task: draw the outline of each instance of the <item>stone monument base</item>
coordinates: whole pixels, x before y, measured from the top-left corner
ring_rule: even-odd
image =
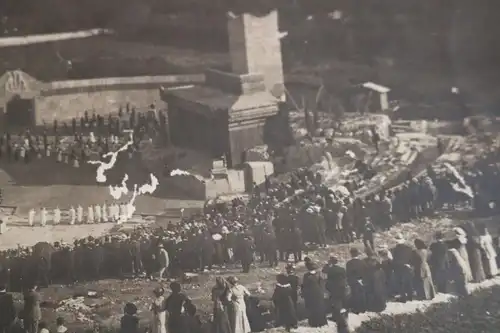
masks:
[[[268,118],[277,114],[279,110],[277,99],[266,91],[261,91],[250,94],[237,94],[228,92],[209,86],[197,86],[189,88],[169,91],[166,97],[169,107],[169,122],[171,130],[171,140],[174,145],[182,147],[188,147],[208,152],[215,158],[225,157],[228,168],[234,167],[245,162],[245,152],[249,149],[264,143],[264,129]]]

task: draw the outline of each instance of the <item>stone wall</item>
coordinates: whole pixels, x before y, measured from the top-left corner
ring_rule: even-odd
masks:
[[[117,112],[120,107],[124,107],[127,103],[139,110],[145,110],[152,104],[161,109],[166,107],[160,96],[160,86],[168,89],[172,87],[204,82],[204,75],[172,75],[170,76],[152,76],[121,78],[110,78],[72,81],[60,81],[47,83],[35,101],[37,124],[52,123],[55,118],[62,122],[67,122],[76,117],[81,117],[86,110],[93,111],[99,114],[104,115]]]

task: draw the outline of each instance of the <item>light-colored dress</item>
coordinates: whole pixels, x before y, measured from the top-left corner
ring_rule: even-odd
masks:
[[[496,260],[497,254],[493,246],[493,241],[491,235],[488,233],[485,235],[480,236],[480,245],[485,255],[485,267],[486,274],[490,276],[494,276],[498,275],[498,268]]]
[[[152,304],[151,309],[153,313],[152,333],[167,333],[166,324],[166,299],[162,296],[159,297],[155,298]]]
[[[231,301],[232,307],[233,307],[230,319],[231,324],[233,333],[250,333],[251,331],[250,323],[249,323],[246,311],[245,297],[250,295],[249,291],[243,286],[238,284],[229,289],[228,295],[228,300]]]

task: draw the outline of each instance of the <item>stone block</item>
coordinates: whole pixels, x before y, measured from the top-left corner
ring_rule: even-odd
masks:
[[[245,94],[250,95],[258,92],[262,92],[266,90],[266,87],[264,81],[264,75],[256,73],[252,74],[237,74],[225,72],[213,69],[208,69],[206,72],[206,84],[215,88],[220,89],[225,92],[236,95],[241,95]]]

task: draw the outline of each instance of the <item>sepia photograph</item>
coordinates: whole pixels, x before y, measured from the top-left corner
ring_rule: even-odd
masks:
[[[487,0],[0,0],[0,333],[498,333],[500,326],[500,32],[500,2]]]

